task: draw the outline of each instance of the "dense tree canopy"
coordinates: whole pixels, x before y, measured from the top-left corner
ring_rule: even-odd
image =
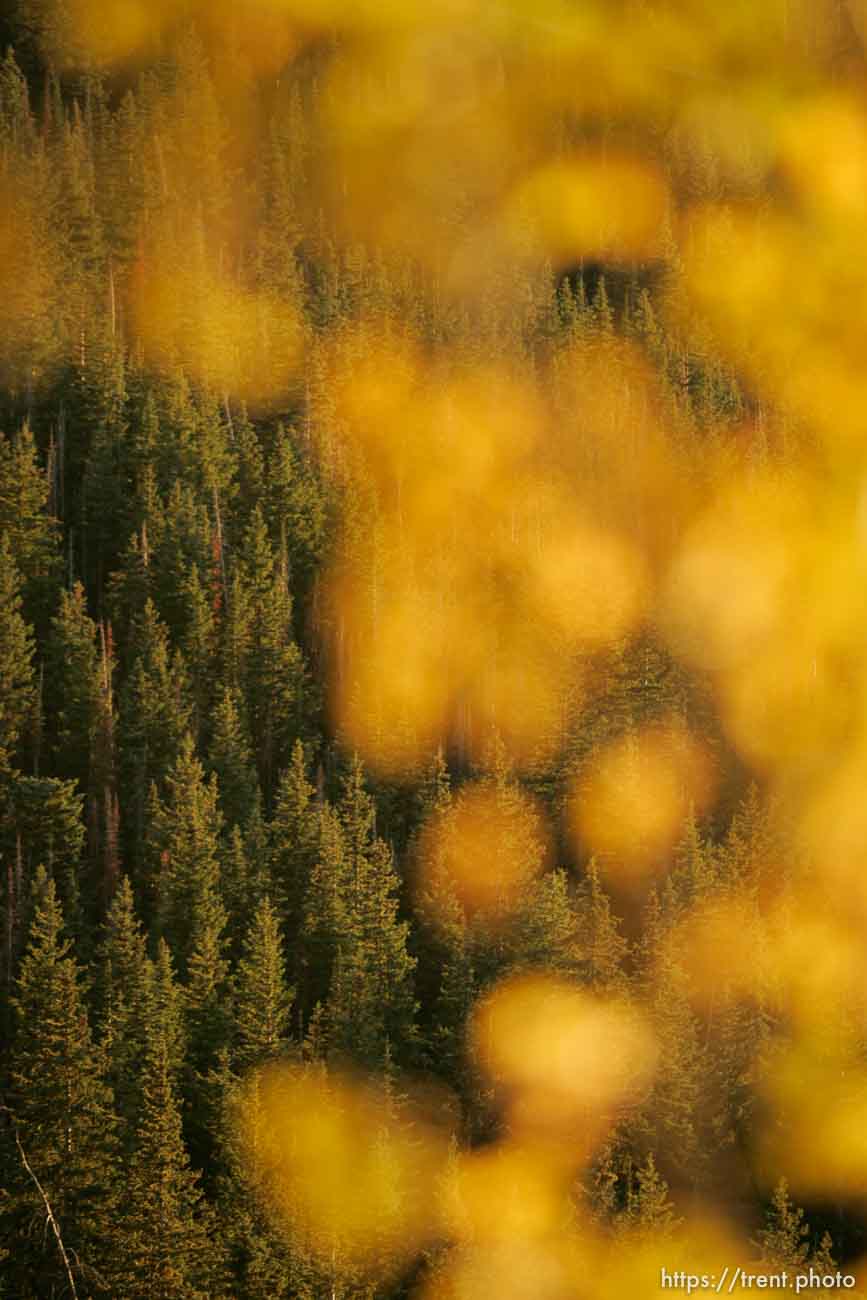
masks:
[[[0,28],[0,588],[0,1294],[22,1300],[67,1296],[167,1300],[575,1295],[574,1270],[609,1269],[611,1294],[656,1289],[656,1249],[712,1251],[701,1206],[715,1206],[768,1269],[832,1271],[863,1247],[863,1145],[840,1156],[840,1134],[861,1124],[867,1073],[862,954],[865,744],[862,273],[848,289],[864,211],[867,124],[857,85],[864,34],[845,6],[730,5],[713,18],[667,0],[512,7],[515,14],[438,6],[276,3],[129,6],[16,0]],[[613,1257],[628,1248],[649,1262],[639,1284]],[[804,943],[843,955],[804,969]]]

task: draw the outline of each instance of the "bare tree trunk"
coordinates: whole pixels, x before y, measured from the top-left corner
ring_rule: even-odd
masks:
[[[228,611],[228,591],[223,539],[223,535],[218,486],[214,484],[213,492],[215,519],[217,531],[217,537],[221,579],[223,591],[224,608]]]
[[[47,1195],[29,1161],[22,1145],[13,1114],[4,1103],[0,1103],[0,1107],[9,1117],[12,1125],[16,1146],[25,1170],[33,1182],[43,1201],[45,1207],[47,1219],[55,1236],[58,1247],[66,1272],[73,1300],[78,1300],[78,1295],[69,1258],[62,1239],[59,1226]]]
[[[112,339],[116,338],[116,292],[113,259],[109,257],[109,301]]]

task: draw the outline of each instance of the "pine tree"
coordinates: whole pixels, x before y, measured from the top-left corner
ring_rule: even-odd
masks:
[[[462,907],[477,980],[482,988],[510,969],[536,963],[574,971],[579,961],[577,921],[568,894],[565,877],[560,873],[543,873],[545,847],[537,811],[524,797],[499,738],[494,738],[487,753],[484,777],[472,787],[472,795],[482,794],[492,862],[501,859],[509,866],[509,908],[505,917],[483,907],[472,911]],[[465,795],[459,794],[455,802],[455,813],[459,816]]]
[[[671,877],[675,892],[681,905],[685,908],[706,904],[716,887],[716,869],[711,850],[703,842],[693,809],[685,820],[682,833],[674,854],[674,866]]]
[[[248,894],[249,904],[243,914],[244,923],[248,922],[256,906],[267,896],[275,900],[275,906],[279,906],[279,895],[274,886],[272,870],[271,847],[269,836],[269,828],[264,819],[261,797],[257,791],[249,817],[243,829],[244,850],[249,865],[248,878]]]
[[[751,1132],[755,1102],[754,1082],[757,1077],[760,1062],[776,1026],[778,1013],[774,1007],[774,962],[769,950],[762,900],[768,889],[775,891],[783,887],[791,860],[770,809],[762,804],[754,787],[735,813],[725,838],[712,855],[706,851],[707,897],[730,899],[736,905],[741,931],[740,941],[749,945],[753,967],[752,997],[747,1001],[731,988],[725,972],[721,972],[712,1032],[708,1036],[717,1063],[714,1073],[713,1124],[716,1141],[722,1144],[744,1144]],[[700,897],[694,906],[698,910],[703,905]]]
[[[14,757],[22,739],[22,734],[34,703],[34,682],[32,661],[34,652],[32,631],[21,615],[20,576],[13,560],[10,546],[6,537],[0,537],[0,767]]]
[[[508,928],[505,949],[507,961],[514,966],[536,966],[574,976],[581,969],[583,954],[580,941],[580,924],[570,897],[567,875],[563,870],[554,870],[546,873],[530,884]]]
[[[619,931],[616,920],[612,914],[610,900],[601,883],[595,860],[591,860],[586,869],[586,877],[578,892],[575,906],[578,919],[579,943],[583,959],[585,977],[590,986],[602,992],[624,992],[626,983],[623,964],[628,951],[628,944]]]
[[[340,820],[331,805],[326,803],[318,810],[316,846],[302,904],[302,918],[297,947],[300,959],[295,981],[298,991],[299,1008],[305,1021],[311,1018],[317,1006],[323,1007],[330,987],[337,945],[346,930],[346,904],[344,895],[345,847]]]
[[[398,882],[390,849],[374,833],[374,804],[365,790],[361,763],[356,757],[345,780],[339,812],[344,838],[342,927],[337,933],[327,1007],[330,1046],[336,1051],[350,1053],[368,1064],[384,1064],[390,1053],[411,1057],[415,1041],[415,1008],[412,979],[415,962],[407,950],[408,923],[398,920]]]
[[[192,564],[181,578],[178,602],[180,623],[183,629],[180,639],[181,648],[190,678],[190,694],[193,707],[191,724],[197,737],[210,735],[213,722],[213,704],[216,697],[215,681],[218,631],[218,611],[213,591],[203,582],[197,564]]]
[[[271,589],[275,568],[273,550],[263,515],[260,509],[256,508],[253,512],[242,542],[241,553],[241,568],[246,586],[254,603],[259,604],[266,600]]]
[[[789,1196],[787,1180],[781,1177],[776,1184],[772,1198],[767,1210],[765,1225],[757,1235],[756,1244],[760,1251],[762,1262],[774,1268],[805,1269],[810,1251],[809,1232],[803,1209],[794,1206]]]
[[[667,1183],[657,1169],[654,1156],[651,1151],[642,1165],[636,1166],[630,1157],[627,1171],[624,1208],[618,1222],[619,1228],[627,1227],[631,1232],[658,1242],[671,1234],[677,1222]]]
[[[81,990],[80,971],[63,936],[63,920],[53,883],[41,867],[34,880],[32,920],[12,1002],[16,1020],[11,1059],[9,1104],[22,1146],[60,1224],[63,1241],[87,1287],[99,1294],[110,1293],[113,1264],[108,1245],[115,1204],[114,1172],[115,1130],[111,1092],[105,1082],[101,1055],[94,1047]],[[7,1169],[12,1169],[13,1195],[4,1212],[6,1240],[16,1240],[12,1275],[22,1296],[50,1294],[65,1285],[65,1271],[52,1239],[32,1230],[44,1217],[44,1202],[13,1152],[6,1154]]]
[[[253,651],[252,636],[252,621],[253,615],[252,594],[244,580],[242,573],[235,569],[228,584],[225,618],[223,622],[219,656],[219,675],[221,685],[225,688],[245,694],[246,678],[246,666],[250,655]]]
[[[187,1057],[187,1041],[185,1019],[186,1004],[183,990],[176,981],[174,964],[170,949],[163,938],[157,941],[156,957],[146,970],[143,1020],[146,1042],[159,1042],[165,1049],[168,1067],[173,1085],[179,1084],[183,1067]]]
[[[190,717],[186,671],[182,659],[170,656],[168,634],[149,598],[135,630],[136,657],[120,695],[119,726],[118,730],[124,818],[130,860],[140,869],[144,841],[145,819],[151,784],[165,781],[170,767],[177,760]]]
[[[154,600],[174,640],[183,642],[190,632],[192,618],[198,615],[195,587],[191,588],[192,572],[198,578],[208,572],[211,561],[211,524],[207,508],[198,502],[194,488],[176,480],[172,485],[162,510],[161,526],[156,536],[151,538],[151,561]]]
[[[209,1168],[213,1162],[212,1136],[215,1126],[214,1110],[218,1103],[211,1084],[212,1072],[230,1037],[233,1014],[225,938],[226,913],[218,893],[213,886],[199,889],[192,904],[190,948],[183,998],[186,1049],[184,1092],[189,1105],[186,1130],[190,1153],[198,1168]]]
[[[124,354],[116,339],[111,337],[103,321],[102,330],[92,342],[89,356],[90,382],[94,389],[98,408],[84,470],[82,489],[83,504],[82,511],[87,554],[83,569],[90,577],[97,608],[101,609],[105,580],[116,565],[117,558],[127,533],[128,503],[123,487],[122,469],[127,451],[127,428]]]
[[[267,897],[260,904],[252,920],[234,980],[235,994],[234,1003],[235,1045],[233,1056],[236,1067],[240,1072],[262,1065],[285,1050],[293,994],[286,984],[283,946],[278,913]]]
[[[95,625],[87,613],[84,588],[77,581],[70,591],[62,591],[59,610],[53,619],[48,651],[47,693],[49,714],[53,719],[53,751],[56,775],[76,780],[82,792],[90,790],[91,760],[102,712],[103,688]]]
[[[211,1300],[221,1294],[221,1246],[214,1233],[212,1217],[190,1164],[184,1142],[168,1047],[159,1036],[149,1042],[142,1070],[142,1105],[126,1179],[121,1293],[130,1300]]]
[[[218,891],[212,887],[199,889],[193,902],[190,939],[190,950],[185,991],[188,1049],[188,1063],[194,1071],[203,1077],[226,1042],[229,1030],[228,963],[225,956],[225,940],[223,934],[227,918]]]
[[[665,915],[654,892],[646,910],[639,982],[647,1001],[655,1032],[659,1055],[654,1087],[645,1118],[650,1127],[654,1147],[672,1161],[686,1177],[698,1183],[705,1175],[708,1151],[701,1132],[701,1110],[707,1078],[707,1043],[690,1000],[687,976],[668,942]]]
[[[419,925],[410,939],[418,958],[417,983],[422,1018],[426,1018],[434,1006],[443,966],[451,949],[450,930],[457,925],[464,939],[464,918],[448,877],[443,854],[443,836],[430,833],[431,828],[443,823],[452,805],[451,782],[443,753],[440,748],[424,770],[417,794],[415,808],[417,828],[409,843],[407,856],[422,884],[419,895]]]
[[[153,390],[148,388],[136,404],[131,416],[129,432],[129,447],[127,460],[129,500],[129,526],[134,534],[139,532],[143,526],[152,531],[154,524],[161,527],[161,506],[158,500],[158,488],[155,462],[158,449],[162,441],[157,404]]]
[[[268,460],[266,511],[272,534],[285,549],[294,590],[304,594],[308,589],[312,575],[324,552],[328,527],[327,503],[322,487],[317,481],[309,464],[302,456],[290,432],[278,425],[271,454]]]
[[[155,393],[157,404],[157,419],[155,428],[158,432],[155,460],[157,484],[164,497],[175,482],[199,490],[200,500],[207,500],[201,459],[200,420],[189,379],[179,367],[165,374]]]
[[[97,989],[98,1023],[101,1045],[107,1064],[107,1076],[113,1092],[117,1113],[127,1126],[131,1124],[140,1102],[139,1072],[145,1046],[147,1018],[153,993],[154,972],[147,956],[145,940],[135,909],[131,886],[127,877],[123,877],[108,910],[98,953],[98,980]]]
[[[252,754],[242,721],[240,695],[235,691],[225,687],[213,713],[211,742],[209,752],[209,767],[217,777],[220,794],[220,803],[226,825],[230,827],[243,827],[249,821],[258,789]]]
[[[14,50],[10,45],[0,66],[0,139],[6,148],[25,150],[31,143],[34,126],[30,107],[27,81],[16,59]]]
[[[446,933],[446,954],[442,962],[439,988],[434,1002],[433,1027],[430,1035],[431,1049],[431,1066],[461,1088],[466,1096],[469,1082],[465,1049],[465,1034],[468,1016],[480,989],[473,963],[473,949],[463,917],[457,908]]]
[[[181,742],[179,753],[165,780],[165,797],[156,799],[148,831],[150,862],[158,864],[157,897],[157,922],[159,934],[167,939],[178,961],[182,979],[186,977],[196,937],[195,926],[200,937],[216,923],[217,911],[222,912],[219,896],[219,841],[222,822],[218,809],[218,789],[214,778],[206,782],[202,764],[195,755],[192,739],[188,733]],[[225,920],[224,914],[218,928],[222,930]]]
[[[115,737],[115,716],[113,678],[115,668],[112,629],[101,624],[99,628],[100,650],[97,683],[99,697],[90,756],[90,785],[87,819],[92,866],[101,874],[101,901],[104,905],[110,900],[117,886],[120,872],[119,838],[120,830],[120,814],[117,790],[118,782]]]
[[[293,638],[291,597],[285,567],[276,565],[262,512],[256,508],[244,539],[241,574],[249,605],[248,637],[243,658],[243,685],[257,765],[266,801],[271,798],[278,773],[288,760],[294,741],[307,729],[308,687],[302,656]]]
[[[5,261],[3,280],[4,313],[0,326],[0,377],[16,420],[23,412],[32,413],[36,392],[58,361],[63,332],[58,319],[58,285],[55,238],[50,219],[52,178],[41,164],[43,154],[21,85],[22,79],[13,58],[7,57],[2,68],[4,115],[0,125],[0,174],[4,190],[4,224],[6,231],[14,231],[15,255]]]
[[[238,508],[236,513],[244,524],[237,536],[237,542],[241,541],[244,532],[249,525],[252,512],[261,502],[265,488],[265,461],[262,447],[255,428],[250,421],[246,405],[242,405],[240,412],[234,420],[235,446],[237,469],[237,490]]]
[[[774,806],[763,801],[757,786],[753,782],[746,795],[736,809],[723,842],[718,851],[718,869],[721,880],[730,887],[740,886],[752,892],[783,884],[787,873],[797,860],[796,852],[778,822]]]
[[[604,340],[611,338],[614,332],[614,315],[611,307],[604,275],[600,276],[597,283],[592,302],[592,319],[594,331]]]
[[[303,745],[298,740],[293,747],[290,764],[281,776],[276,793],[273,818],[270,825],[270,849],[275,898],[283,910],[285,933],[293,947],[301,929],[304,901],[320,842],[319,810],[314,801],[314,789],[307,779],[307,763]]]
[[[217,1202],[220,1227],[235,1294],[251,1300],[274,1300],[303,1294],[293,1285],[296,1271],[292,1252],[274,1229],[266,1214],[264,1199],[258,1195],[251,1178],[251,1153],[241,1140],[240,1112],[243,1107],[243,1131],[257,1133],[261,1124],[253,1110],[259,1105],[258,1077],[254,1071],[241,1082],[224,1061],[216,1079],[221,1101],[217,1146],[223,1167],[217,1179]]]
[[[446,812],[451,805],[452,799],[450,775],[441,746],[424,770],[418,792],[415,811],[417,821],[421,826],[429,818]]]
[[[257,792],[251,813],[244,828],[233,826],[222,854],[221,891],[228,913],[227,941],[230,958],[235,961],[240,954],[243,938],[255,912],[263,900],[273,894],[268,828],[262,816],[261,801]]]
[[[0,791],[0,843],[9,859],[17,861],[22,880],[30,882],[38,866],[44,865],[58,888],[65,912],[67,926],[71,933],[78,935],[84,920],[82,908],[91,915],[96,905],[92,885],[82,868],[85,831],[82,815],[83,799],[72,782],[11,774]]]
[[[44,630],[49,610],[54,607],[59,571],[59,535],[56,521],[49,514],[49,478],[40,464],[33,434],[27,423],[10,439],[0,437],[0,537],[6,537],[12,558],[22,578],[24,599],[28,616]]]
[[[153,579],[150,562],[150,537],[153,530],[152,523],[144,522],[130,537],[119,558],[118,565],[108,582],[107,606],[113,625],[117,631],[121,662],[124,667],[135,661],[138,651],[138,635],[145,619],[146,609],[152,591]]]

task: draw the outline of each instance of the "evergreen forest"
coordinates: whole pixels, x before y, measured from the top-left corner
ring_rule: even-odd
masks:
[[[867,622],[867,316],[867,12],[861,0],[509,0],[147,0],[5,0],[0,9],[0,1296],[5,1300],[569,1300],[657,1296],[663,1269],[719,1280],[724,1270],[814,1276],[825,1291],[867,1286]]]

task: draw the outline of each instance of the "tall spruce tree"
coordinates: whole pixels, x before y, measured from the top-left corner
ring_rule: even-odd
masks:
[[[326,1012],[330,1045],[334,1051],[351,1054],[369,1065],[384,1065],[390,1056],[411,1060],[416,1040],[413,977],[415,961],[407,949],[408,923],[398,918],[398,881],[390,848],[374,834],[374,803],[365,789],[361,762],[355,758],[345,779],[339,810],[345,845],[342,886],[342,926],[335,936],[334,957]]]
[[[226,825],[230,828],[245,826],[251,816],[258,789],[258,784],[250,745],[246,735],[241,712],[241,698],[238,691],[224,688],[213,712],[211,741],[209,749],[209,767],[217,777],[220,794],[220,803]]]
[[[324,803],[317,815],[317,840],[313,863],[304,893],[298,946],[299,966],[296,976],[300,1011],[306,1025],[319,1008],[320,1013],[328,996],[337,946],[346,929],[346,905],[343,886],[346,868],[344,839],[339,818],[330,804]]]
[[[67,928],[78,935],[87,916],[92,917],[95,904],[91,881],[82,869],[85,828],[82,816],[83,799],[73,783],[48,777],[27,777],[12,773],[1,790],[3,798],[0,808],[0,842],[7,860],[16,862],[15,879],[6,881],[13,912],[20,910],[38,865],[44,865],[56,884],[64,907]]]
[[[252,919],[234,978],[234,1039],[233,1062],[239,1073],[260,1066],[280,1055],[286,1049],[293,994],[286,982],[284,951],[278,912],[266,897],[261,902]]]
[[[282,908],[285,920],[285,930],[291,946],[295,946],[301,929],[304,901],[320,842],[319,806],[314,798],[315,792],[307,777],[307,761],[302,743],[296,739],[288,768],[282,773],[278,786],[270,828],[270,850],[275,899]],[[297,959],[292,963],[297,971]]]
[[[293,637],[292,602],[285,563],[276,563],[262,512],[255,508],[242,547],[241,575],[249,604],[248,640],[243,663],[243,682],[255,755],[263,790],[268,800],[272,797],[279,771],[287,763],[294,741],[308,729],[309,686],[302,655]]]
[[[584,977],[590,986],[602,992],[625,993],[627,985],[624,963],[630,946],[620,933],[617,921],[612,911],[610,898],[603,887],[595,860],[591,859],[586,868],[586,876],[578,891],[575,906],[578,923],[578,942]]]
[[[121,1293],[131,1300],[214,1300],[222,1294],[222,1246],[216,1235],[212,1215],[200,1189],[185,1147],[177,1096],[173,1082],[170,1049],[161,1034],[151,1036],[142,1067],[142,1101],[125,1182],[125,1205],[122,1229]]]
[[[81,986],[81,972],[63,933],[63,918],[53,883],[41,867],[34,878],[32,913],[26,950],[21,962],[12,1003],[16,1019],[8,1101],[14,1131],[4,1128],[4,1167],[12,1195],[2,1211],[6,1239],[17,1241],[9,1272],[15,1294],[30,1298],[60,1292],[66,1284],[65,1267],[53,1237],[37,1226],[46,1223],[46,1198],[58,1223],[67,1254],[74,1260],[83,1293],[111,1295],[113,1288],[112,1224],[117,1210],[116,1127],[102,1053],[94,1046]]]
[[[203,766],[195,754],[192,738],[188,733],[181,741],[177,758],[165,778],[165,795],[154,800],[148,832],[149,858],[156,872],[156,918],[159,934],[168,941],[178,961],[181,974],[185,980],[196,942],[222,928],[225,922],[220,901],[219,839],[221,827],[216,779],[206,781]]]
[[[102,713],[103,685],[96,626],[87,613],[84,587],[77,581],[69,591],[62,591],[59,608],[53,619],[48,649],[48,670],[46,684],[46,706],[53,721],[52,742],[54,771],[57,775],[77,781],[83,793],[90,790],[91,761]]]
[[[48,476],[40,464],[33,432],[25,423],[11,439],[0,437],[0,536],[7,539],[14,562],[22,577],[27,616],[45,632],[49,613],[54,605],[60,572],[59,533],[57,523],[49,511],[50,486]]]
[[[120,770],[122,782],[124,825],[131,863],[140,871],[143,862],[145,835],[145,817],[152,783],[164,783],[172,764],[177,760],[190,717],[186,669],[178,654],[171,655],[168,634],[149,598],[141,617],[135,624],[136,655],[127,679],[121,690],[118,729]]]
[[[8,539],[0,534],[0,768],[15,758],[35,699],[33,665],[34,646],[32,630],[22,617],[21,580]]]
[[[127,1138],[140,1101],[139,1073],[146,1040],[146,1028],[153,992],[154,972],[147,955],[145,938],[136,913],[131,886],[127,877],[122,877],[107,913],[97,956],[98,970],[96,993],[100,1041],[106,1062],[107,1076],[112,1088],[117,1114],[124,1123]]]

